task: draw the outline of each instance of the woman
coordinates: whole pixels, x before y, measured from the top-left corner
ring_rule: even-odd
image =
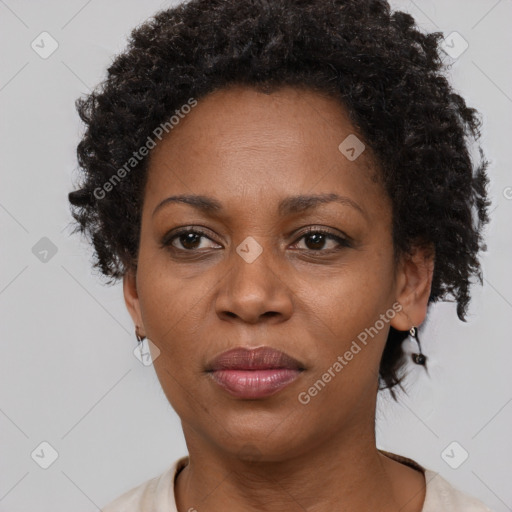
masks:
[[[163,390],[181,420],[189,455],[174,462],[165,473],[134,488],[107,505],[104,511],[330,511],[431,512],[490,510],[414,460],[377,449],[374,428],[377,391],[400,387],[405,363],[402,342],[411,334],[419,345],[413,361],[427,367],[417,334],[431,303],[453,296],[462,321],[470,299],[470,278],[481,275],[478,253],[484,248],[482,231],[488,220],[486,160],[471,161],[469,143],[479,137],[479,117],[445,80],[438,44],[443,35],[420,33],[410,15],[391,11],[386,1],[194,0],[161,12],[133,31],[128,49],[114,60],[101,87],[76,105],[87,129],[77,151],[83,176],[78,190],[69,194],[78,228],[90,237],[95,249],[95,266],[114,281],[122,278],[125,299],[139,341],[147,343]]]

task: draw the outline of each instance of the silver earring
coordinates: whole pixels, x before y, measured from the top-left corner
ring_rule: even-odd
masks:
[[[426,360],[427,360],[426,356],[422,353],[420,341],[418,336],[417,329],[415,326],[411,327],[411,328],[409,332],[411,336],[411,337],[415,339],[418,345],[420,354],[413,353],[411,357],[412,357],[413,362],[419,365],[427,366],[426,365]]]
[[[147,336],[140,336],[138,332],[138,326],[135,326],[135,334],[136,338],[139,343],[143,341],[146,337]]]

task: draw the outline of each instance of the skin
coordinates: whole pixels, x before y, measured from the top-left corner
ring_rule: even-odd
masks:
[[[425,320],[433,270],[433,257],[419,250],[394,265],[391,232],[391,202],[380,182],[372,178],[377,169],[369,147],[354,161],[350,161],[337,149],[341,141],[356,132],[343,106],[335,99],[303,88],[285,87],[268,94],[244,86],[232,86],[207,95],[151,153],[142,214],[138,265],[124,277],[124,299],[139,333],[148,337],[161,351],[153,363],[166,397],[181,419],[190,459],[176,480],[175,491],[178,511],[307,511],[320,512],[366,510],[420,512],[426,495],[424,474],[377,452],[374,429],[379,365],[390,325],[401,331],[419,325]],[[257,347],[263,345],[279,349],[302,362],[305,368],[297,380],[273,396],[257,400],[244,400],[227,395],[205,372],[206,364],[219,354],[236,346]],[[371,326],[397,302],[403,307],[306,406],[298,401],[299,392],[307,391],[367,327]],[[289,196],[333,193],[348,197],[360,207],[333,202],[281,216],[276,205]],[[160,201],[177,194],[197,194],[213,197],[223,205],[219,211],[204,212],[184,203],[170,202],[153,213]],[[250,264],[235,250],[250,235],[264,251]],[[181,227],[204,229],[208,233],[191,241],[179,236],[162,247],[163,237]],[[303,233],[305,227],[325,228],[334,235],[351,237],[347,247],[328,237],[319,240]]]

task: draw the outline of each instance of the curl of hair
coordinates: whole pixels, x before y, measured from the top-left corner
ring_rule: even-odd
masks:
[[[143,159],[100,200],[94,193],[133,157],[133,152],[144,145],[151,132],[191,98],[199,99],[212,91],[238,83],[268,91],[284,85],[301,86],[334,95],[346,108],[354,126],[377,159],[380,175],[392,201],[394,249],[397,258],[419,243],[434,249],[435,266],[429,303],[450,298],[457,302],[457,316],[465,322],[472,276],[483,280],[477,252],[486,249],[481,232],[488,221],[487,162],[480,147],[480,162],[473,163],[469,144],[480,137],[481,117],[451,87],[444,73],[446,68],[439,45],[443,33],[421,33],[410,14],[391,10],[386,0],[194,0],[160,11],[132,31],[126,50],[115,57],[103,82],[89,95],[76,101],[77,111],[87,127],[77,148],[81,179],[77,190],[69,194],[76,230],[87,236],[94,248],[94,266],[112,283],[137,265],[140,219],[148,159]],[[379,370],[379,384],[396,398],[392,388],[401,383],[404,358],[402,343],[408,334],[391,327]]]

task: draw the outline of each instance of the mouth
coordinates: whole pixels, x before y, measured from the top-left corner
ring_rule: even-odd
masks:
[[[254,349],[241,347],[235,348],[222,353],[211,362],[207,368],[208,372],[223,370],[233,370],[248,371],[285,369],[302,371],[306,368],[298,361],[284,352],[265,346]]]
[[[208,367],[207,372],[215,383],[232,396],[244,399],[261,399],[275,394],[297,379],[305,369],[301,363],[287,354],[269,347],[261,347],[254,349],[239,347],[223,353],[212,361]]]

